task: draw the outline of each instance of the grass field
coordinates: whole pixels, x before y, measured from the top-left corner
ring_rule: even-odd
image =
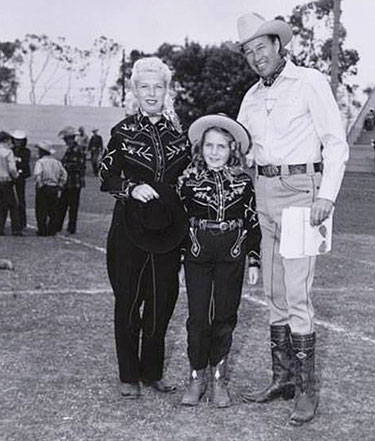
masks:
[[[270,379],[267,314],[261,286],[251,289],[245,285],[230,361],[230,389],[235,404],[229,409],[213,409],[205,398],[197,408],[183,408],[179,404],[188,372],[185,323],[186,315],[186,295],[183,285],[167,337],[166,378],[178,386],[177,394],[166,397],[144,388],[142,398],[135,402],[123,400],[117,390],[117,369],[114,345],[112,316],[113,302],[105,267],[105,243],[113,205],[112,197],[99,193],[96,179],[89,175],[87,188],[82,192],[82,202],[77,235],[51,238],[36,238],[34,229],[28,228],[25,237],[0,237],[0,257],[11,259],[15,266],[15,271],[0,271],[0,441],[162,441],[330,441],[375,440],[375,326],[375,176],[347,173],[336,207],[333,252],[319,260],[314,288],[314,301],[317,317],[317,369],[320,380],[320,404],[317,417],[310,423],[300,428],[290,427],[287,422],[292,402],[277,401],[267,405],[240,403],[238,393],[246,387],[258,388]],[[35,225],[33,210],[33,184],[28,185],[28,224]]]

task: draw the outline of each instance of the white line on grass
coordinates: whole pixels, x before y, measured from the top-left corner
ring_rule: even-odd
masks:
[[[347,329],[320,319],[315,319],[315,322],[317,325],[334,332],[344,334],[348,337],[355,339],[359,339],[370,343],[375,344],[375,340],[361,333],[355,332],[349,332]],[[243,297],[246,301],[255,303],[262,306],[267,306],[267,303],[263,300],[254,296],[244,295]]]

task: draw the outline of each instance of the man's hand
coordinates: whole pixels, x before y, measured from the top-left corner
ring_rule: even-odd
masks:
[[[249,266],[248,277],[248,281],[250,285],[254,285],[257,283],[259,276],[259,271],[258,267],[252,266],[250,268]]]
[[[315,202],[312,204],[310,218],[310,222],[311,226],[316,226],[321,224],[330,214],[333,208],[333,202],[327,199],[321,198],[317,198]]]
[[[159,198],[159,194],[156,192],[154,188],[147,184],[141,184],[136,186],[135,186],[131,192],[131,197],[140,201],[144,203],[149,202],[150,200]]]

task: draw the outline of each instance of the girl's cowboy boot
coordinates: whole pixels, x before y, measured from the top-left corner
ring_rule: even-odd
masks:
[[[227,366],[227,358],[223,358],[216,366],[212,366],[212,390],[211,401],[214,406],[219,408],[223,408],[231,406],[231,401],[227,387],[227,380],[226,376]]]
[[[206,368],[199,370],[191,369],[190,379],[189,380],[189,384],[181,400],[181,404],[187,406],[196,406],[205,392],[207,386],[206,377]]]

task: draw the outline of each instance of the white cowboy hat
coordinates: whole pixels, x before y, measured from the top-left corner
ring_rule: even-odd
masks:
[[[242,154],[246,155],[248,152],[252,144],[250,135],[246,128],[242,124],[223,114],[215,114],[213,115],[209,115],[203,116],[194,121],[189,128],[188,133],[189,140],[193,145],[201,140],[203,133],[208,129],[214,127],[219,127],[228,131],[234,138]]]
[[[12,137],[15,139],[19,139],[19,140],[27,138],[26,137],[26,133],[24,131],[20,130],[16,129],[18,130],[16,130],[12,133]]]
[[[79,134],[79,133],[74,127],[70,126],[67,126],[61,130],[58,134],[58,137],[61,138],[72,136],[75,136]]]
[[[40,149],[48,152],[52,155],[56,152],[52,145],[49,141],[41,141],[35,145],[36,147]]]
[[[268,35],[276,35],[279,37],[282,47],[284,47],[289,43],[292,38],[292,29],[287,23],[282,20],[278,19],[267,21],[257,13],[252,13],[241,16],[238,20],[237,25],[238,29],[239,41],[238,45],[242,48],[243,45],[261,36]]]

